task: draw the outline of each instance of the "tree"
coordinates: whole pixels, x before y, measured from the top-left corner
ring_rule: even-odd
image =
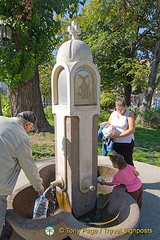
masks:
[[[159,67],[160,63],[160,2],[157,0],[156,16],[156,20],[157,24],[155,36],[155,47],[153,59],[151,65],[151,69],[146,89],[144,95],[143,102],[142,100],[141,113],[142,113],[148,108],[150,108],[152,101],[153,94],[155,90],[158,86],[160,82],[160,71]]]
[[[82,3],[86,1],[72,0],[45,0],[41,1],[37,0],[5,0],[0,2],[0,19],[2,19],[4,24],[8,25],[12,30],[12,37],[5,47],[0,49],[1,60],[0,63],[0,80],[8,84],[10,97],[11,111],[11,116],[15,116],[19,112],[25,110],[33,110],[37,116],[38,120],[37,126],[39,131],[53,131],[52,127],[48,123],[45,117],[42,105],[41,95],[39,85],[39,75],[38,66],[47,62],[58,41],[57,33],[60,28],[60,21],[56,21],[53,17],[57,14],[64,13],[68,10],[69,14],[73,13],[77,8],[79,2]]]
[[[101,76],[102,86],[102,90],[113,91],[117,91],[125,96],[127,104],[129,107],[133,86],[136,90],[136,92],[141,92],[145,89],[149,71],[146,61],[151,61],[154,49],[155,32],[156,20],[155,22],[156,12],[155,1],[145,0],[146,1],[136,0],[132,0],[128,1],[124,0],[112,0],[114,1],[106,0],[102,1],[98,0],[91,0],[89,4],[83,9],[81,17],[77,18],[77,19],[81,26],[82,30],[82,38],[90,47],[93,54],[95,63],[97,63]]]

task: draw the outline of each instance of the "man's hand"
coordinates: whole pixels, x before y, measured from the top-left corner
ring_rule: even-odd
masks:
[[[39,191],[38,192],[38,196],[42,195],[44,192],[44,187],[42,185],[42,189]]]

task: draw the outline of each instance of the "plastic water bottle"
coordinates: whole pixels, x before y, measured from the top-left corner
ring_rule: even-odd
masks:
[[[36,199],[34,207],[33,215],[33,219],[42,219],[47,217],[48,203],[49,205],[49,203],[46,197],[44,196],[46,195],[41,195],[40,197]]]

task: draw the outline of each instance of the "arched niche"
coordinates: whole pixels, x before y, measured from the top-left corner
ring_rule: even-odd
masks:
[[[64,69],[61,69],[61,70],[58,77],[58,101],[57,101],[59,105],[67,105],[68,103],[67,87],[67,76],[66,69],[62,68]]]

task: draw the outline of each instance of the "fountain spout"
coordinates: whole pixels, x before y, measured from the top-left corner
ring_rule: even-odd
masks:
[[[64,188],[64,182],[62,178],[62,177],[59,176],[56,180],[50,183],[50,187],[53,187],[51,188],[58,186],[62,189]]]
[[[82,187],[83,191],[88,192],[86,191],[92,190],[90,191],[95,191],[95,186],[92,185],[89,179],[85,179],[82,183]]]

